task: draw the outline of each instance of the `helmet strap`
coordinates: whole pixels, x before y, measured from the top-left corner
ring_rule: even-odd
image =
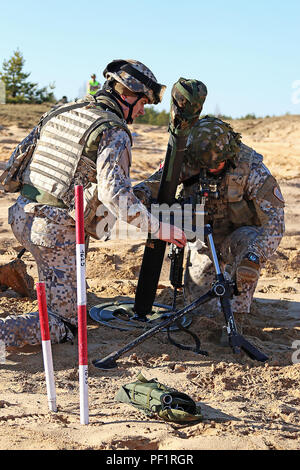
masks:
[[[122,102],[125,106],[129,108],[128,114],[126,120],[126,121],[128,124],[132,124],[133,122],[132,115],[134,107],[137,103],[144,95],[143,93],[137,93],[137,98],[133,103],[129,103],[125,100],[119,95],[117,95],[117,99]]]
[[[113,83],[115,81],[106,81],[103,87],[107,93],[107,90],[111,96],[112,95],[113,97],[119,101],[128,108],[129,108],[128,117],[127,115],[126,122],[130,125],[133,121],[132,116],[134,106],[138,103],[137,102],[145,95],[142,93],[136,93],[132,94],[132,96],[136,96],[138,98],[131,104],[129,103],[121,97],[121,94],[117,91],[115,89]],[[124,92],[123,94],[126,96]]]

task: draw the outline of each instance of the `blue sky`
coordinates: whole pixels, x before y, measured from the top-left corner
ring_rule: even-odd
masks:
[[[143,62],[152,70],[159,81],[168,86],[162,103],[156,108],[169,110],[170,93],[172,85],[180,76],[201,80],[208,86],[208,95],[203,111],[209,113],[219,112],[236,117],[255,112],[257,116],[290,114],[300,114],[300,24],[300,0],[204,0],[150,0],[125,0],[83,2],[78,0],[26,1],[15,0],[0,6],[0,70],[4,59],[9,59],[18,47],[26,60],[24,70],[31,73],[30,79],[42,86],[55,82],[55,94],[58,99],[64,94],[70,99],[77,97],[93,71],[103,83],[102,72],[108,62],[114,59],[134,58]]]

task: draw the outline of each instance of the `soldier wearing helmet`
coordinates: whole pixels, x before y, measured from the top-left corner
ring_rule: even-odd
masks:
[[[102,75],[108,80],[103,87],[118,99],[128,110],[126,121],[131,124],[133,117],[133,110],[136,105],[142,98],[147,97],[149,104],[158,104],[162,99],[166,86],[158,84],[156,79],[152,72],[144,65],[137,61],[130,60],[126,61],[120,60],[116,60],[108,64]],[[135,99],[130,102],[126,99],[122,98],[122,95],[127,97],[132,95]]]
[[[75,236],[74,185],[82,185],[84,190],[84,211],[86,238],[90,236],[107,239],[111,228],[106,220],[114,222],[117,217],[157,237],[184,247],[187,239],[181,229],[173,228],[165,231],[165,226],[152,216],[133,192],[130,179],[131,153],[131,134],[127,124],[132,122],[138,115],[144,113],[144,105],[148,103],[156,104],[161,101],[165,86],[159,84],[150,70],[140,62],[131,60],[117,60],[109,63],[104,71],[105,85],[94,96],[90,95],[81,100],[65,104],[43,116],[35,132],[39,134],[36,144],[25,167],[20,168],[21,193],[15,204],[9,210],[9,222],[15,236],[21,245],[31,252],[37,262],[40,280],[45,281],[51,338],[53,342],[61,342],[72,339],[77,323]],[[40,333],[38,311],[24,315],[12,316],[0,320],[0,339],[8,346],[19,347],[40,342]],[[16,148],[15,153],[26,148],[26,143],[33,140],[27,138]],[[107,219],[107,213],[112,217]]]
[[[214,236],[224,271],[236,284],[237,289],[232,301],[233,313],[249,313],[256,286],[263,266],[276,250],[283,236],[285,228],[284,219],[284,200],[277,182],[263,162],[263,156],[242,142],[240,134],[236,133],[228,123],[213,117],[205,117],[197,122],[189,136],[185,156],[185,163],[182,169],[182,178],[185,195],[191,195],[196,191],[195,176],[204,171],[218,185],[218,198],[207,198],[205,222],[212,224]],[[212,279],[214,274],[206,247],[196,242],[190,246],[185,282],[187,298],[192,299],[202,293]],[[215,310],[219,307],[215,304]]]
[[[189,202],[199,194],[199,186],[201,179],[205,178],[216,191],[206,196],[204,223],[212,226],[215,243],[225,275],[236,282],[236,291],[232,301],[233,313],[249,313],[253,297],[261,269],[278,247],[284,233],[284,200],[277,182],[263,162],[263,157],[241,141],[241,135],[235,132],[229,124],[218,118],[206,116],[196,120],[188,136],[180,178],[181,184],[180,198]],[[190,303],[209,290],[213,281],[215,273],[208,249],[201,239],[188,243],[188,253],[184,285],[186,302]],[[173,123],[177,121],[177,128],[188,119],[194,119],[193,114],[187,107],[191,103],[183,97],[185,90],[179,89],[177,93],[182,93],[182,105],[178,97],[172,94],[171,111]],[[160,169],[146,181],[139,184],[135,189],[146,205],[151,203],[152,198],[156,197],[162,170]],[[214,299],[211,303],[212,312],[217,313],[220,309],[219,302]]]

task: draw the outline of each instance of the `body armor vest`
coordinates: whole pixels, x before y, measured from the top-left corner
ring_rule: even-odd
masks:
[[[207,223],[211,223],[213,229],[216,246],[219,246],[222,241],[227,236],[235,229],[242,226],[261,226],[261,221],[259,218],[255,207],[252,201],[248,200],[245,195],[246,191],[246,187],[253,163],[259,164],[262,160],[262,156],[258,154],[248,146],[241,144],[240,151],[235,160],[235,168],[231,167],[228,169],[220,185],[220,199],[214,200],[210,199],[207,203],[207,209],[209,214]]]
[[[227,189],[227,194],[226,196],[229,203],[233,203],[238,202],[243,198],[244,192],[244,188],[250,173],[253,160],[255,158],[257,162],[262,160],[262,156],[257,154],[253,149],[241,143],[241,148],[239,154],[234,162],[236,167],[235,168],[231,167],[227,172],[225,178],[226,185]]]
[[[106,128],[110,128],[116,126],[124,129],[131,138],[131,135],[125,121],[110,110],[102,110],[94,101],[84,107],[80,106],[70,109],[69,105],[64,106],[66,110],[58,114],[54,113],[42,126],[39,139],[32,157],[23,174],[23,184],[27,184],[46,192],[55,198],[64,202],[69,206],[70,201],[68,195],[70,189],[70,185],[74,183],[74,177],[87,140],[92,132],[99,129],[99,133],[96,132],[92,133],[96,136],[103,132]],[[95,146],[95,154],[91,157],[96,162],[97,150]]]
[[[263,158],[260,154],[256,153],[253,149],[241,143],[241,149],[238,155],[236,163],[236,168],[231,168],[225,177],[226,197],[228,204],[229,220],[236,225],[261,225],[257,217],[256,211],[252,203],[244,198],[245,191],[245,187],[249,177],[252,165],[254,163],[258,164],[262,162]]]
[[[209,198],[206,203],[207,216],[204,223],[210,223],[213,227],[216,244],[235,229],[234,228],[245,225],[261,225],[261,221],[258,216],[256,208],[252,201],[246,199],[245,195],[246,187],[253,164],[259,165],[262,161],[263,157],[255,152],[253,149],[243,144],[241,144],[239,153],[234,161],[235,167],[230,166],[218,184],[218,188],[220,195],[219,199]],[[184,197],[194,196],[198,188],[199,182],[197,178],[191,177],[191,180],[196,182],[191,185],[184,185]]]
[[[255,208],[252,202],[245,197],[246,185],[248,181],[253,163],[257,165],[261,163],[263,159],[262,155],[257,154],[253,149],[241,143],[240,151],[235,160],[235,167],[230,167],[226,172],[220,184],[220,200],[208,200],[208,207],[211,207],[214,219],[219,220],[220,228],[223,223],[228,224],[234,224],[235,226],[250,225],[261,225],[260,221],[257,216]]]

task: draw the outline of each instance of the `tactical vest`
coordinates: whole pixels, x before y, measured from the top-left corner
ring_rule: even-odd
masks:
[[[240,151],[234,162],[235,168],[231,167],[227,170],[218,187],[220,195],[220,199],[208,198],[206,205],[207,214],[205,218],[205,223],[209,223],[213,225],[214,234],[216,243],[227,235],[232,232],[232,224],[236,227],[247,225],[262,225],[262,220],[253,201],[248,201],[245,197],[245,192],[250,173],[254,163],[260,165],[264,158],[246,145],[241,144]],[[185,181],[195,181],[195,183],[184,185],[184,197],[194,196],[198,186],[198,175],[194,175]]]
[[[117,126],[125,130],[131,139],[131,135],[125,121],[109,110],[102,110],[96,103],[92,102],[86,106],[70,109],[70,105],[65,105],[65,111],[53,116],[42,126],[39,139],[32,157],[23,174],[23,184],[36,188],[45,192],[56,200],[64,202],[68,208],[70,204],[70,189],[73,191],[75,173],[84,151],[87,140],[89,139],[89,147],[94,150],[88,152],[88,157],[95,162],[97,155],[97,145],[93,145],[94,141],[99,141],[100,134],[106,129]],[[96,166],[94,170],[96,181]],[[87,193],[89,188],[84,188]]]
[[[258,154],[251,148],[241,143],[241,149],[238,155],[235,168],[230,168],[225,177],[225,184],[226,190],[225,197],[228,203],[229,220],[236,225],[260,225],[255,209],[250,201],[246,201],[244,198],[245,186],[248,180],[253,162],[260,164],[263,159],[262,155]]]

